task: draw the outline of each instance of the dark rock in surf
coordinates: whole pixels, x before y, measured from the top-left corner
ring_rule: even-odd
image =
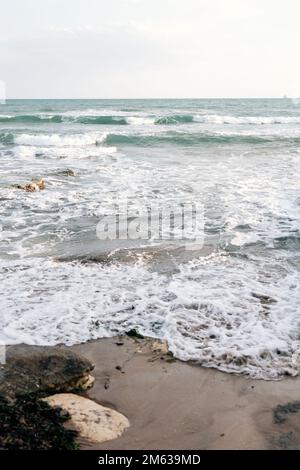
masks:
[[[94,366],[89,360],[73,352],[68,348],[60,346],[50,347],[22,345],[8,346],[6,353],[6,363],[0,367],[0,395],[12,399],[30,394],[40,394],[73,391],[77,389],[85,389],[92,384],[90,373]]]
[[[55,173],[56,175],[70,177],[75,177],[76,175],[75,171],[69,168],[66,169],[60,170],[59,170]]]
[[[273,298],[267,295],[255,293],[252,293],[252,296],[257,299],[259,300],[262,305],[267,305],[276,303],[277,301]]]

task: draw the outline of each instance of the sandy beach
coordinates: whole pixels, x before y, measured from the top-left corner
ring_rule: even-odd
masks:
[[[175,360],[168,354],[165,345],[154,341],[125,337],[103,339],[75,346],[71,350],[83,355],[95,364],[94,376],[95,380],[94,386],[87,392],[87,396],[97,402],[115,409],[125,415],[130,420],[130,426],[120,438],[98,445],[81,442],[81,448],[102,450],[119,449],[244,449],[300,449],[300,425],[299,418],[300,378],[287,378],[281,381],[271,381],[255,380],[214,370]]]

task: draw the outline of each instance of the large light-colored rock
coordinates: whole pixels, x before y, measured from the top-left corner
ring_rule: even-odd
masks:
[[[130,425],[128,419],[123,415],[116,411],[98,404],[89,399],[69,393],[65,393],[61,394],[55,394],[44,399],[52,407],[59,407],[69,412],[71,419],[69,423],[78,431],[81,438],[89,440],[89,441],[99,443],[115,439],[121,435],[124,431]]]

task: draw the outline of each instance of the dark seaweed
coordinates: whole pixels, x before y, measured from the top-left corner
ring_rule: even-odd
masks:
[[[300,401],[294,401],[296,402],[292,402],[285,404],[287,405],[278,405],[273,411],[273,415],[275,424],[280,424],[284,423],[287,419],[289,414],[294,413],[296,413],[300,411]]]
[[[139,333],[136,329],[132,329],[126,332],[126,334],[127,336],[140,339],[144,339],[144,336]]]
[[[68,413],[63,412],[58,408],[51,408],[47,403],[32,395],[27,395],[10,402],[5,398],[0,396],[0,450],[72,450],[79,449],[74,439],[78,436],[76,431],[66,429],[62,424],[70,418]]]

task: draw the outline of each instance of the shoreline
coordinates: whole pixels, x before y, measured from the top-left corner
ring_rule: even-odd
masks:
[[[114,409],[129,418],[130,427],[117,439],[100,444],[95,444],[79,441],[81,450],[100,450],[195,449],[300,449],[300,427],[297,403],[300,399],[300,378],[286,378],[280,381],[265,381],[222,372],[175,359],[168,353],[165,343],[147,338],[143,339],[120,336],[122,337],[105,338],[70,347],[71,350],[85,357],[96,365],[92,375],[96,378],[94,384],[84,395],[96,402]]]

